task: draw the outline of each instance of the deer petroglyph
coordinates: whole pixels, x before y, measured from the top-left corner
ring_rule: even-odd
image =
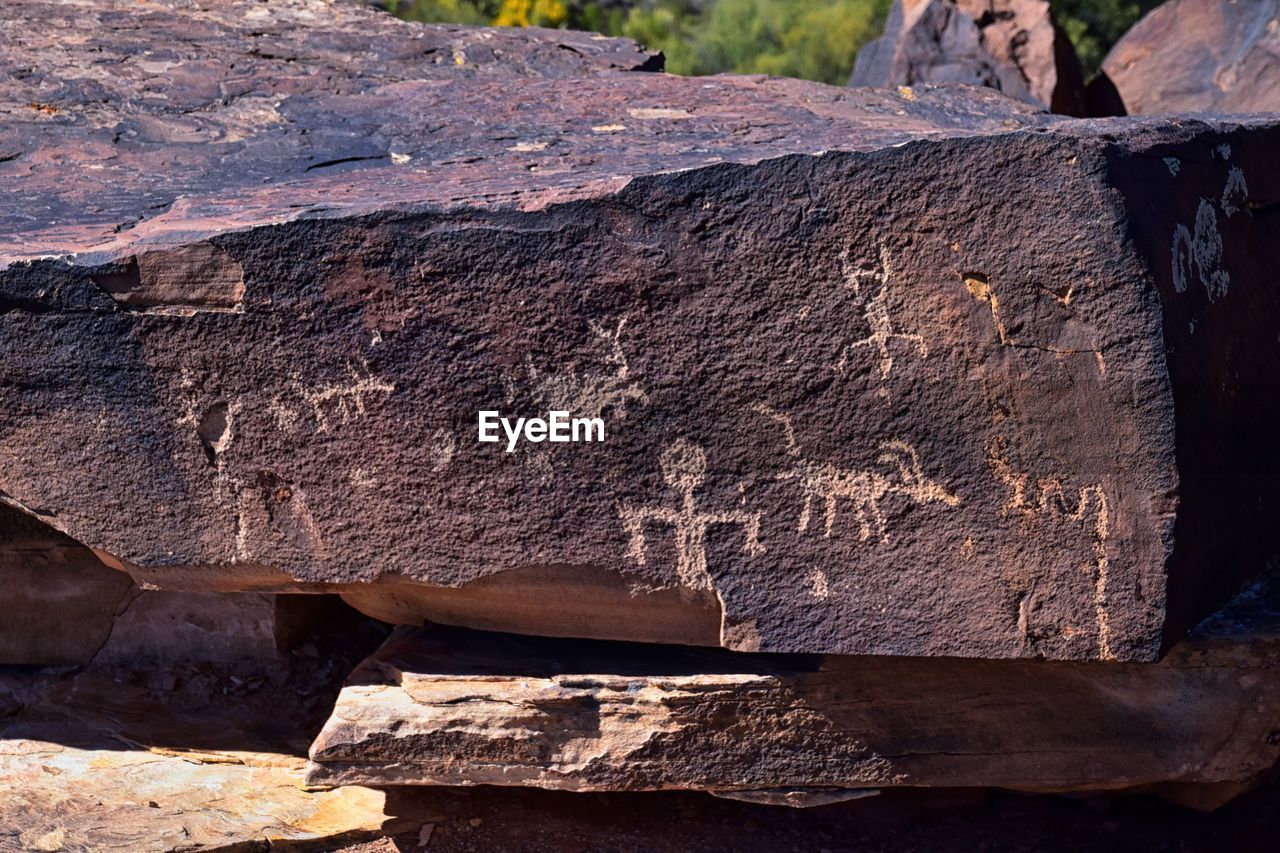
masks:
[[[787,455],[793,459],[791,467],[776,476],[781,480],[799,481],[802,499],[796,532],[806,532],[810,526],[814,501],[822,502],[824,511],[824,538],[830,538],[834,532],[840,501],[850,502],[859,531],[859,541],[864,542],[874,537],[883,544],[889,542],[880,503],[890,495],[901,495],[918,504],[938,502],[950,507],[958,506],[961,499],[924,475],[916,449],[905,442],[897,440],[881,442],[877,462],[890,468],[890,473],[874,469],[857,470],[841,468],[831,463],[812,460],[802,455],[789,416],[760,405],[755,410],[777,421],[783,428],[787,444]]]

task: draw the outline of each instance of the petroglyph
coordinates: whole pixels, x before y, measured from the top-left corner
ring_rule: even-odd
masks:
[[[589,418],[602,418],[608,411],[614,421],[626,420],[628,402],[648,404],[648,397],[640,385],[630,380],[630,367],[620,339],[626,323],[625,318],[619,320],[612,331],[594,322],[589,325],[592,331],[605,346],[605,354],[601,361],[602,367],[592,367],[579,374],[572,366],[562,373],[542,374],[527,359],[525,369],[532,387],[532,395],[543,409],[567,411],[574,417]],[[516,394],[509,384],[508,402],[513,402]]]
[[[443,428],[439,428],[432,433],[429,443],[430,465],[432,473],[439,473],[449,466],[457,451],[457,439],[450,430]]]
[[[1220,204],[1223,211],[1229,218],[1238,212],[1246,208],[1248,203],[1248,190],[1243,171],[1238,167],[1232,167],[1229,171],[1227,182],[1223,192]]]
[[[879,252],[879,267],[870,269],[852,267],[847,251],[841,254],[840,261],[846,285],[859,297],[862,293],[862,285],[865,280],[875,281],[880,285],[875,293],[863,303],[863,318],[871,330],[867,337],[845,345],[835,366],[837,373],[843,375],[847,368],[850,351],[862,347],[875,348],[879,355],[879,369],[881,381],[891,376],[894,363],[892,343],[896,340],[904,341],[917,351],[921,358],[928,357],[928,348],[922,336],[898,331],[890,315],[888,302],[890,281],[892,276],[890,259],[887,248],[881,246]]]
[[[327,433],[334,417],[341,424],[347,424],[352,418],[365,414],[367,397],[374,394],[388,395],[395,391],[394,386],[371,375],[368,370],[358,371],[350,364],[346,367],[350,380],[309,389],[300,385],[299,393],[311,408],[319,430]]]
[[[539,370],[527,356],[518,382],[510,377],[505,378],[505,400],[508,410],[519,411],[529,399],[522,399],[521,386],[529,388],[529,396],[537,409],[544,412],[565,411],[572,417],[588,419],[609,417],[614,422],[627,420],[629,404],[648,405],[649,398],[641,385],[632,380],[630,366],[621,342],[627,319],[621,317],[612,330],[596,322],[590,322],[590,329],[604,352],[597,356],[597,363],[581,371],[570,365],[561,372],[549,373]],[[554,475],[553,452],[550,444],[521,442],[514,455],[529,472],[544,483]]]
[[[1000,301],[987,275],[979,272],[962,272],[961,277],[968,292],[979,302],[985,304],[990,312],[994,329],[1001,345],[1021,349],[1037,350],[1058,355],[1076,355],[1088,352],[1094,356],[1100,374],[1105,374],[1106,369],[1105,360],[1101,351],[1095,348],[1066,348],[1046,344],[1026,343],[1014,340],[1010,335],[1001,312]],[[1048,294],[1064,307],[1069,306],[1075,291],[1075,285],[1070,285],[1060,289],[1055,289],[1039,285],[1040,289]]]
[[[1007,441],[1002,437],[997,437],[988,448],[988,463],[996,477],[1009,491],[1003,509],[1005,515],[1019,514],[1027,518],[1058,518],[1077,524],[1090,533],[1093,541],[1094,573],[1094,591],[1093,600],[1100,658],[1110,660],[1117,659],[1112,649],[1108,607],[1109,562],[1106,543],[1110,532],[1110,511],[1108,499],[1101,483],[1081,486],[1074,494],[1074,501],[1069,499],[1061,478],[1049,477],[1036,479],[1033,485],[1029,473],[1014,471],[1007,457]],[[1025,615],[1020,615],[1020,627],[1026,637]]]
[[[646,525],[654,522],[673,528],[677,556],[677,574],[684,585],[693,589],[714,591],[714,584],[707,569],[706,550],[706,531],[710,525],[725,524],[742,526],[744,539],[742,552],[754,557],[767,550],[759,541],[760,513],[743,509],[704,513],[698,509],[695,491],[705,483],[707,460],[703,448],[681,438],[667,448],[661,456],[660,465],[665,482],[679,497],[679,506],[619,507],[620,518],[630,538],[628,556],[641,565],[647,565]]]
[[[919,505],[938,501],[949,507],[958,506],[961,499],[924,475],[917,452],[911,445],[897,440],[880,443],[877,462],[894,470],[888,474],[875,469],[851,470],[840,468],[831,463],[814,461],[803,456],[797,443],[790,417],[760,404],[755,410],[778,422],[783,428],[787,445],[786,454],[794,460],[790,469],[777,474],[779,480],[799,480],[802,500],[796,532],[807,532],[811,521],[814,501],[820,501],[824,508],[824,539],[833,535],[840,500],[850,501],[859,530],[859,542],[867,542],[873,535],[882,543],[890,542],[879,503],[890,495],[903,495]]]
[[[1224,266],[1224,248],[1213,199],[1200,198],[1193,229],[1181,223],[1175,227],[1171,249],[1172,278],[1175,290],[1180,293],[1185,292],[1194,277],[1200,281],[1210,301],[1214,302],[1226,294],[1231,279]],[[1231,167],[1219,204],[1224,215],[1230,217],[1245,209],[1248,203],[1248,191],[1243,172],[1239,167]]]
[[[1197,212],[1194,233],[1187,226],[1179,224],[1175,229],[1171,251],[1171,257],[1174,287],[1178,293],[1185,292],[1194,272],[1204,287],[1210,301],[1215,301],[1226,293],[1230,280],[1228,272],[1221,268],[1223,248],[1223,241],[1218,229],[1216,212],[1208,199],[1201,199]]]

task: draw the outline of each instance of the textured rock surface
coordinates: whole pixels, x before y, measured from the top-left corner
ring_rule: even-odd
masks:
[[[1117,42],[1104,61],[1102,70],[1114,85],[1129,115],[1191,111],[1239,112],[1280,111],[1280,2],[1273,0],[1170,0],[1146,15]]]
[[[1280,195],[1275,123],[1069,122],[1038,114],[989,90],[878,92],[754,78],[690,79],[622,73],[563,81],[524,77],[411,80],[289,93],[272,108],[281,121],[245,121],[230,102],[191,114],[190,78],[171,72],[146,78],[156,97],[52,102],[52,113],[9,100],[0,136],[0,493],[149,584],[176,590],[340,590],[371,614],[523,632],[722,645],[741,650],[1146,660],[1261,565],[1263,522],[1274,517],[1276,344],[1277,221],[1262,214]],[[556,407],[607,421],[605,443],[505,446],[475,441],[479,409],[530,418]],[[302,56],[291,73],[346,74]],[[178,135],[174,124],[199,120],[210,134]],[[269,60],[247,52],[244,73]]]
[[[910,86],[928,83],[986,86],[1060,114],[1085,115],[1084,84],[1078,60],[1066,34],[1055,25],[1047,0],[895,0],[886,19],[885,34],[864,46],[858,54],[850,81],[851,86]]]
[[[356,786],[330,791],[308,791],[303,780],[305,746],[320,713],[331,704],[334,668],[297,665],[289,676],[240,667],[176,666],[163,670],[97,666],[71,676],[0,667],[0,851],[120,851],[124,853],[184,850],[221,851],[330,851],[344,842],[375,838],[405,826],[387,811],[384,793]]]
[[[311,750],[312,783],[520,785],[571,790],[711,789],[760,801],[804,805],[805,797],[851,795],[861,788],[995,786],[1030,791],[1098,790],[1143,786],[1178,787],[1182,800],[1212,806],[1248,787],[1280,759],[1280,590],[1259,582],[1155,665],[1098,663],[766,656],[515,637],[450,629],[401,629],[353,674]]]

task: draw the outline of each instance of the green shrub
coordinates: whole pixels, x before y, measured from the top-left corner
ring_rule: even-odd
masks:
[[[392,11],[404,18],[426,22],[565,27],[627,36],[665,54],[669,71],[680,74],[759,73],[790,76],[843,84],[849,76],[857,49],[880,33],[891,0],[386,0]],[[1095,73],[1108,48],[1142,15],[1161,0],[1050,0],[1058,21],[1076,46],[1087,76]]]

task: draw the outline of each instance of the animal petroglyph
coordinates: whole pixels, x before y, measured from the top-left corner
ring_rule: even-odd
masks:
[[[1116,657],[1112,649],[1108,605],[1109,563],[1106,545],[1110,530],[1110,507],[1105,491],[1100,484],[1082,486],[1074,494],[1074,500],[1068,497],[1068,490],[1059,477],[1039,478],[1032,484],[1030,475],[1024,472],[1015,472],[1008,460],[1006,443],[1003,438],[997,438],[988,449],[988,462],[996,477],[1009,491],[1003,509],[1006,514],[1017,513],[1029,518],[1060,518],[1080,525],[1091,534],[1093,542],[1094,574],[1094,606],[1100,658],[1112,660]],[[1020,617],[1020,623],[1025,630],[1024,617]]]
[[[1233,167],[1229,170],[1228,179],[1220,203],[1223,212],[1229,217],[1233,215],[1246,207],[1248,203],[1248,191],[1243,171],[1238,167]]]
[[[648,404],[649,399],[643,388],[631,379],[630,366],[620,340],[627,321],[620,318],[612,330],[595,322],[590,322],[590,330],[605,351],[596,364],[581,371],[571,366],[559,373],[547,373],[536,368],[527,356],[524,363],[522,381],[537,408],[543,411],[565,411],[575,418],[594,419],[603,418],[607,412],[613,421],[626,420],[630,403]],[[520,463],[543,482],[549,481],[554,474],[552,445],[522,443],[516,455]],[[522,408],[522,397],[517,382],[508,377],[505,381],[507,407],[513,409]]]
[[[624,528],[631,538],[628,556],[644,566],[647,561],[646,525],[652,523],[667,525],[673,529],[677,554],[677,575],[688,588],[711,591],[715,587],[707,569],[706,548],[706,530],[717,523],[742,526],[744,539],[743,552],[752,556],[764,553],[765,548],[759,541],[760,513],[743,509],[714,512],[705,512],[698,509],[695,493],[705,482],[707,461],[703,448],[681,438],[667,448],[661,456],[660,465],[665,482],[679,497],[678,507],[661,506],[637,507],[621,505],[619,511]]]
[[[1094,357],[1100,375],[1106,375],[1106,363],[1102,351],[1095,348],[1068,348],[1045,344],[1025,342],[1013,339],[1002,315],[1000,300],[987,274],[970,270],[960,274],[965,287],[974,299],[987,306],[1000,346],[1028,350],[1036,350],[1061,356],[1090,354]],[[1061,288],[1052,288],[1041,285],[1038,289],[1048,294],[1064,308],[1069,306],[1075,292],[1075,286],[1071,285]]]
[[[912,346],[923,359],[928,356],[927,346],[922,336],[897,331],[890,314],[888,302],[891,273],[890,257],[883,245],[880,249],[878,269],[856,269],[851,266],[847,252],[842,254],[840,260],[846,283],[855,294],[861,296],[863,281],[868,279],[878,282],[879,286],[874,295],[863,303],[863,318],[871,330],[869,336],[844,346],[836,366],[837,372],[843,375],[846,369],[850,351],[863,347],[874,348],[879,354],[880,379],[885,380],[891,375],[894,363],[893,351],[891,345],[894,340],[901,340]]]
[[[889,543],[880,504],[889,495],[902,495],[919,504],[938,502],[950,507],[958,506],[961,499],[924,475],[917,452],[911,445],[901,441],[888,441],[880,444],[878,462],[893,469],[892,474],[873,469],[853,470],[840,468],[831,463],[814,461],[803,456],[796,441],[790,417],[761,405],[755,410],[777,421],[783,428],[787,444],[787,455],[794,460],[791,467],[776,476],[782,480],[798,480],[801,490],[802,502],[796,530],[802,533],[809,529],[814,501],[821,501],[824,509],[824,537],[829,539],[833,535],[840,500],[850,502],[859,530],[859,541],[864,542],[874,536],[882,543]]]
[[[366,367],[359,371],[348,363],[347,368],[348,380],[308,388],[295,374],[292,384],[292,390],[309,408],[320,432],[328,432],[335,420],[342,426],[366,412],[367,399],[373,395],[388,395],[394,392],[395,386],[372,375]],[[280,430],[291,430],[300,418],[294,404],[277,399],[269,407],[275,417]]]
[[[576,418],[601,418],[608,410],[615,420],[626,420],[628,402],[648,404],[648,397],[641,386],[630,380],[630,368],[620,340],[625,324],[625,319],[620,319],[612,331],[594,322],[589,323],[591,330],[605,346],[606,352],[601,362],[605,367],[593,367],[579,373],[571,367],[562,373],[544,375],[526,360],[526,371],[533,388],[533,396],[543,409],[567,411]],[[514,402],[515,390],[509,387],[508,402]]]
[[[366,397],[376,394],[390,395],[395,389],[393,385],[369,375],[367,369],[363,373],[348,365],[349,380],[309,389],[304,387],[300,389],[301,395],[311,407],[320,432],[325,432],[330,428],[331,418],[336,416],[341,424],[346,424],[354,417],[365,413]]]
[[[1175,290],[1180,293],[1185,292],[1194,277],[1199,280],[1211,303],[1227,294],[1230,277],[1224,266],[1224,250],[1223,239],[1218,226],[1218,216],[1214,201],[1207,198],[1201,198],[1197,210],[1194,227],[1178,224],[1174,232],[1171,250],[1172,277]],[[1248,203],[1248,191],[1243,171],[1237,167],[1231,167],[1219,204],[1224,215],[1228,218],[1245,209]]]

